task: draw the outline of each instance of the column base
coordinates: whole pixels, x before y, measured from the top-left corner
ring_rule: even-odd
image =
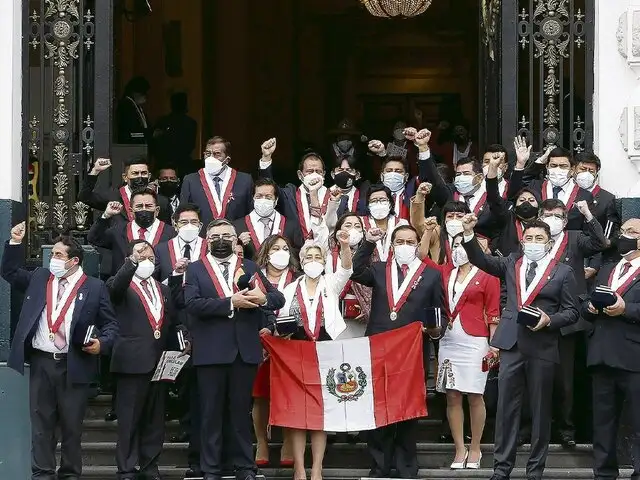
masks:
[[[28,383],[29,367],[25,365],[25,376],[20,375],[7,367],[6,363],[0,363],[0,422],[2,432],[0,436],[0,479],[26,479],[31,477],[31,449],[29,407],[29,387]]]

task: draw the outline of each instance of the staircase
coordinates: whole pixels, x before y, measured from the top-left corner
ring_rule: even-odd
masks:
[[[83,440],[83,459],[84,469],[83,478],[94,480],[112,480],[115,476],[115,462],[116,422],[106,422],[102,419],[110,406],[110,397],[102,395],[90,400],[84,425]],[[425,419],[420,421],[418,441],[418,460],[421,467],[419,477],[435,480],[454,479],[489,479],[492,474],[492,443],[483,444],[482,470],[452,471],[448,469],[454,453],[453,445],[436,443],[441,431],[441,420]],[[336,443],[328,445],[324,465],[324,478],[340,480],[360,479],[368,476],[370,463],[365,443],[355,444]],[[568,451],[557,445],[551,445],[544,478],[548,480],[573,479],[593,479],[591,445],[578,445],[574,451]],[[186,444],[176,443],[166,443],[161,458],[161,473],[165,480],[181,480],[186,467]],[[515,479],[525,479],[524,469],[530,448],[526,445],[518,450],[517,467],[510,478]],[[266,468],[261,470],[268,480],[273,479],[291,480],[292,469]],[[441,399],[432,399],[428,406],[434,418],[443,418],[443,405]],[[178,421],[168,421],[166,439],[179,432]],[[275,443],[272,448],[271,460],[278,461],[280,444]],[[488,427],[484,441],[492,441],[492,433]],[[619,478],[629,478],[632,470],[624,470]]]

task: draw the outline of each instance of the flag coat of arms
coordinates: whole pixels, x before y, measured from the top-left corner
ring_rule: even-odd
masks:
[[[270,384],[271,388],[270,409],[270,424],[290,428],[338,432],[370,430],[402,421],[426,416],[426,393],[424,376],[421,323],[415,323],[402,328],[366,337],[335,341],[318,342],[291,340],[274,337],[263,337],[264,345],[270,356]]]

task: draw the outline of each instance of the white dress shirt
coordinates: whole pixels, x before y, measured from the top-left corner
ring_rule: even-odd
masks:
[[[611,285],[611,289],[615,290],[628,281],[629,278],[637,273],[636,271],[640,266],[640,256],[630,261],[625,260],[627,259],[622,258],[619,262],[614,269],[612,279]],[[624,276],[620,278],[620,275],[623,265],[630,262],[631,266],[628,271]]]
[[[562,186],[558,194],[558,200],[561,200],[567,206],[574,186],[576,185],[574,179],[569,179],[569,181]],[[550,199],[554,198],[553,195],[553,189],[554,187],[549,180],[547,183],[547,198]]]

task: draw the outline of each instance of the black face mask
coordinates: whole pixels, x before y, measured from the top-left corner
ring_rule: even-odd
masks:
[[[616,248],[619,254],[623,256],[632,252],[638,249],[638,239],[629,238],[625,236],[620,236],[616,242]]]
[[[140,227],[145,228],[149,228],[153,223],[155,219],[155,212],[151,211],[145,211],[138,211],[134,213],[135,221]]]
[[[135,178],[129,179],[128,184],[131,190],[134,190],[147,187],[149,183],[149,181],[148,177],[137,177]]]
[[[159,193],[164,196],[168,198],[172,198],[177,194],[179,189],[179,185],[177,181],[158,181],[159,189]]]
[[[233,245],[231,240],[219,239],[210,242],[210,251],[212,255],[216,258],[221,259],[225,259],[232,255],[233,251]]]
[[[341,189],[345,190],[351,188],[355,181],[355,176],[347,172],[343,171],[338,173],[334,176],[334,181],[336,185]]]
[[[517,217],[521,219],[532,219],[537,215],[538,211],[537,207],[528,202],[525,202],[515,207],[515,212]]]

